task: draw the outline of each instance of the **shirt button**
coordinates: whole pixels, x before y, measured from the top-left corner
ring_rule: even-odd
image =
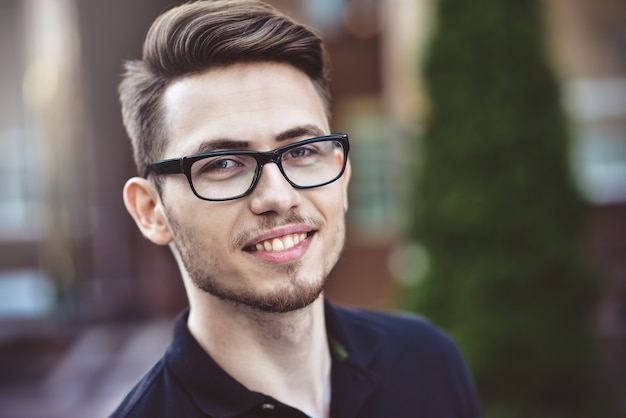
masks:
[[[268,411],[274,410],[275,409],[275,405],[270,403],[266,403],[262,404],[262,409]]]

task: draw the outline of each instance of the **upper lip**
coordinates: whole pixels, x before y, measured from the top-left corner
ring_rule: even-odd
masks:
[[[289,225],[273,229],[263,233],[256,236],[245,244],[243,248],[248,248],[254,246],[258,243],[265,241],[270,240],[292,234],[310,233],[310,232],[314,231],[314,228],[308,225],[301,224],[297,225]]]

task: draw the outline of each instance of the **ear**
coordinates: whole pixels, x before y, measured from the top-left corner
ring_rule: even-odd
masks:
[[[344,173],[342,176],[341,180],[343,184],[344,190],[344,210],[347,211],[348,209],[348,187],[351,175],[351,167],[350,160],[348,159]]]
[[[125,205],[128,211],[145,237],[157,245],[168,245],[172,240],[172,236],[159,195],[154,184],[147,180],[139,177],[133,177],[126,182],[123,192],[123,197]]]

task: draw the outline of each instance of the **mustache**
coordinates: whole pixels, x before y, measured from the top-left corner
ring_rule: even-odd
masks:
[[[257,224],[242,231],[235,236],[231,243],[235,249],[240,248],[255,237],[268,230],[294,224],[304,224],[318,230],[324,223],[323,218],[316,216],[304,216],[295,212],[290,212],[284,216],[276,215],[267,215],[258,221]]]

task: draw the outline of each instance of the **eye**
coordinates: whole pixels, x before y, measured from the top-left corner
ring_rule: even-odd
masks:
[[[220,170],[232,168],[241,165],[235,161],[231,159],[221,159],[219,160],[215,160],[209,163],[204,166],[203,170]]]
[[[192,168],[192,176],[197,177],[201,176],[215,178],[219,176],[219,178],[223,178],[237,174],[251,164],[246,162],[246,158],[230,155],[212,158],[208,158],[197,161]]]
[[[298,158],[306,156],[308,152],[308,150],[303,147],[298,147],[300,148],[296,148],[289,151],[288,155],[292,158]]]
[[[303,146],[292,149],[288,151],[283,155],[283,159],[301,159],[310,158],[318,154],[318,150],[316,150],[313,146],[309,145],[310,146]]]

